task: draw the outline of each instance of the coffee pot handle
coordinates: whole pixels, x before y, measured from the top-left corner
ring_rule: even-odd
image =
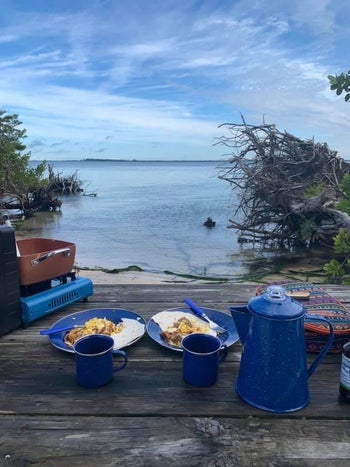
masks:
[[[308,377],[310,377],[314,372],[323,358],[324,358],[331,346],[332,346],[334,337],[334,332],[332,324],[330,321],[322,317],[310,314],[307,314],[305,317],[306,322],[309,319],[321,321],[327,323],[329,327],[329,337],[327,342],[325,346],[310,366],[308,370]]]

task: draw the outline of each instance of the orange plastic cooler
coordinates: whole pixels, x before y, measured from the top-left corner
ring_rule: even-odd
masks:
[[[17,240],[17,256],[19,272],[20,285],[24,286],[53,279],[71,272],[74,264],[76,248],[74,243],[52,239],[38,238]]]

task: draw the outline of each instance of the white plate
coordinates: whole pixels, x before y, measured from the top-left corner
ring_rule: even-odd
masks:
[[[122,309],[117,309],[106,308],[102,309],[90,309],[74,313],[62,318],[52,325],[50,329],[60,328],[72,325],[84,325],[87,320],[94,318],[104,318],[116,324],[122,321],[124,325],[122,331],[113,337],[115,341],[114,349],[127,347],[140,339],[144,335],[146,328],[146,324],[144,318],[133,312]],[[49,342],[55,347],[66,352],[74,353],[73,349],[65,344],[64,337],[68,330],[48,335]]]
[[[201,307],[201,308],[207,316],[219,325],[226,329],[227,333],[218,336],[223,342],[227,346],[233,345],[239,338],[232,316],[216,310]],[[194,319],[192,318],[198,319],[198,317],[188,310],[190,309],[181,307],[165,310],[155,315],[147,322],[147,333],[152,339],[162,346],[173,350],[182,352],[181,348],[171,345],[160,336],[161,329],[159,325],[156,321],[159,314],[163,313],[167,313],[171,316],[175,312],[181,312],[186,314],[189,318]],[[205,323],[204,319],[202,322]]]

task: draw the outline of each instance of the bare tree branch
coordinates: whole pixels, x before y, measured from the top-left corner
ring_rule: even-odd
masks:
[[[237,202],[235,206],[235,219],[230,220],[229,226],[240,231],[239,242],[259,241],[277,246],[332,244],[332,237],[341,226],[350,231],[349,219],[334,208],[334,202],[342,196],[339,185],[345,173],[350,172],[350,165],[338,156],[336,151],[331,150],[326,143],[316,143],[313,139],[303,140],[285,131],[281,133],[275,125],[265,124],[258,126],[247,124],[242,115],[242,124],[226,123],[219,126],[228,130],[229,136],[221,136],[216,144],[230,148],[232,152],[228,161],[219,168],[219,178],[229,182],[237,194]],[[314,188],[318,193],[310,197],[310,188]]]

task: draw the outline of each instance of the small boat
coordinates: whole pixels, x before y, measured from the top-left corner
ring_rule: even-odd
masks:
[[[94,192],[92,193],[83,193],[83,197],[84,196],[96,197],[97,195],[98,194]]]

